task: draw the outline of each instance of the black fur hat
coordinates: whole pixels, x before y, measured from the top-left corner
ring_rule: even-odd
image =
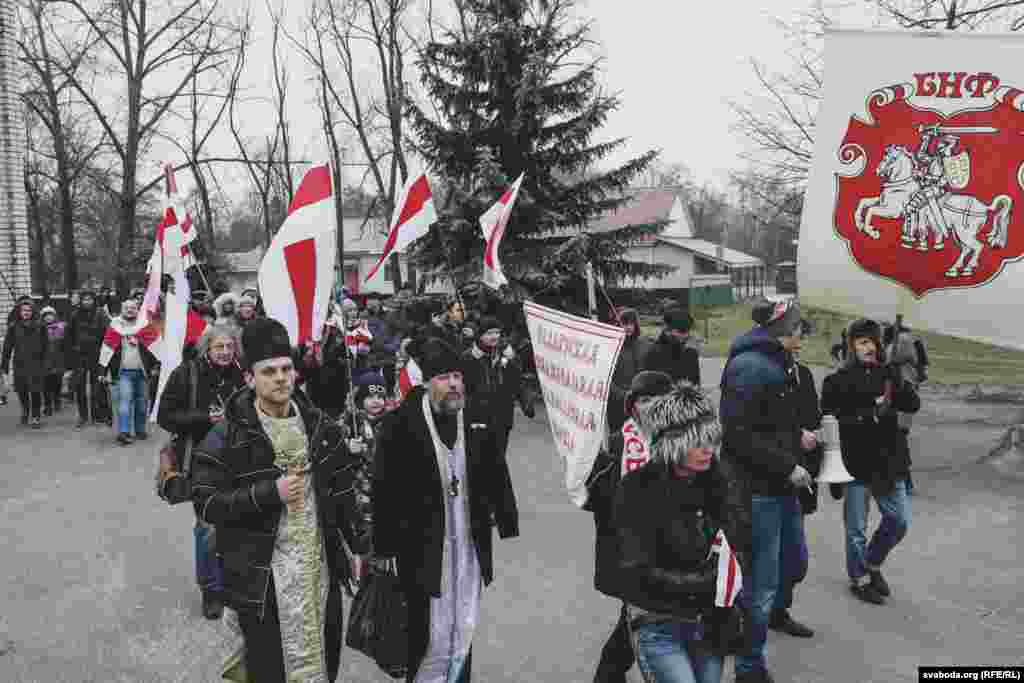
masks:
[[[446,342],[437,338],[429,338],[415,349],[416,353],[415,357],[422,372],[423,381],[427,382],[435,376],[446,374],[450,372],[463,370],[463,364],[460,355]]]
[[[855,347],[855,341],[860,338],[869,338],[875,343],[878,360],[882,362],[883,349],[882,342],[882,332],[881,325],[875,321],[867,318],[862,318],[853,321],[849,324],[846,330],[846,337],[848,348],[848,360],[853,361],[856,359]]]
[[[655,396],[667,393],[672,390],[672,377],[666,373],[658,371],[641,371],[634,376],[624,401],[625,415],[631,415],[635,401],[639,398],[645,396]]]
[[[634,410],[635,418],[640,429],[649,440],[652,460],[667,464],[681,464],[685,462],[688,449],[701,446],[716,445],[722,440],[722,428],[713,406],[704,392],[698,387],[683,379],[672,386],[667,393],[658,394],[653,400]]]
[[[276,320],[268,318],[257,318],[250,322],[244,329],[242,335],[242,346],[245,359],[250,368],[258,362],[275,358],[292,357],[292,350],[287,330],[281,323]]]

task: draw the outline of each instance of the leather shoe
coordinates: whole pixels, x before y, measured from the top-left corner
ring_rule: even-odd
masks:
[[[884,605],[885,599],[869,582],[862,585],[851,584],[850,589],[855,596],[864,602],[877,605]]]
[[[148,433],[145,431],[140,431],[136,433],[135,438],[138,440],[147,440],[148,438]]]
[[[126,433],[122,433],[117,436],[117,442],[123,446],[130,445],[133,441],[132,437]]]
[[[754,670],[756,671],[736,672],[735,683],[774,683],[774,680],[770,673],[766,670]]]
[[[217,620],[222,617],[224,608],[220,592],[203,590],[202,593],[202,607],[204,618],[211,620]]]
[[[889,586],[879,570],[867,570],[870,577],[870,585],[881,595],[884,597],[889,597],[891,593]]]
[[[770,620],[768,625],[770,629],[782,632],[795,637],[808,638],[814,636],[814,631],[805,625],[795,621],[786,609],[774,609],[771,614]]]

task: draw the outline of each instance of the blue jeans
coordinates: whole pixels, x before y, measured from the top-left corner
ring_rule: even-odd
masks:
[[[147,396],[146,390],[147,386],[145,372],[141,369],[122,369],[119,374],[118,383],[119,400],[118,429],[121,434],[132,434],[133,416],[134,418],[135,433],[145,432]]]
[[[752,495],[752,546],[751,571],[744,575],[744,583],[740,601],[749,614],[748,653],[736,657],[735,666],[737,672],[764,670],[766,666],[764,651],[767,639],[771,610],[775,606],[783,573],[781,555],[783,547],[798,547],[803,536],[802,512],[798,497],[794,494],[785,496],[770,496]]]
[[[196,579],[200,588],[205,591],[223,591],[224,586],[222,561],[215,554],[210,546],[210,536],[213,532],[213,527],[197,517],[193,531],[194,538]]]
[[[809,554],[804,526],[804,517],[801,510],[797,543],[780,543],[780,580],[777,594],[772,609],[787,609],[792,606],[794,589],[806,576],[809,563]]]
[[[691,639],[688,633],[692,625],[676,622],[642,624],[636,627],[633,632],[637,661],[646,681],[654,683],[719,683],[722,676],[723,658],[708,651],[705,646]]]
[[[846,535],[846,558],[848,575],[853,582],[865,575],[869,569],[879,569],[890,552],[906,535],[910,520],[910,504],[906,479],[895,481],[892,491],[880,496],[874,496],[865,482],[854,481],[847,484],[844,499],[844,520]],[[869,543],[865,542],[869,497],[874,497],[882,517],[879,525]]]

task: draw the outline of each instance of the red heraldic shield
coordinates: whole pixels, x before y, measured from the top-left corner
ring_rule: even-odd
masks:
[[[837,190],[834,212],[834,232],[845,241],[852,256],[863,269],[907,287],[918,299],[933,290],[983,286],[999,276],[1006,264],[1024,255],[1024,92],[1003,86],[994,93],[994,104],[984,111],[962,111],[947,115],[913,106],[913,85],[887,87],[873,93],[867,104],[873,122],[852,117],[838,153],[841,163],[853,170],[836,174]]]

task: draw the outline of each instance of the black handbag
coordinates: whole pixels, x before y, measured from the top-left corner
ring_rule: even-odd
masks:
[[[346,635],[346,645],[370,657],[385,673],[396,679],[406,677],[408,668],[408,616],[405,596],[396,573],[389,571],[373,570],[364,578],[352,603]]]
[[[190,501],[192,497],[192,484],[191,479],[193,440],[192,436],[175,435],[160,447],[158,452],[157,495],[171,506]],[[189,375],[189,410],[195,410],[198,398],[198,371],[190,362],[186,367]]]

